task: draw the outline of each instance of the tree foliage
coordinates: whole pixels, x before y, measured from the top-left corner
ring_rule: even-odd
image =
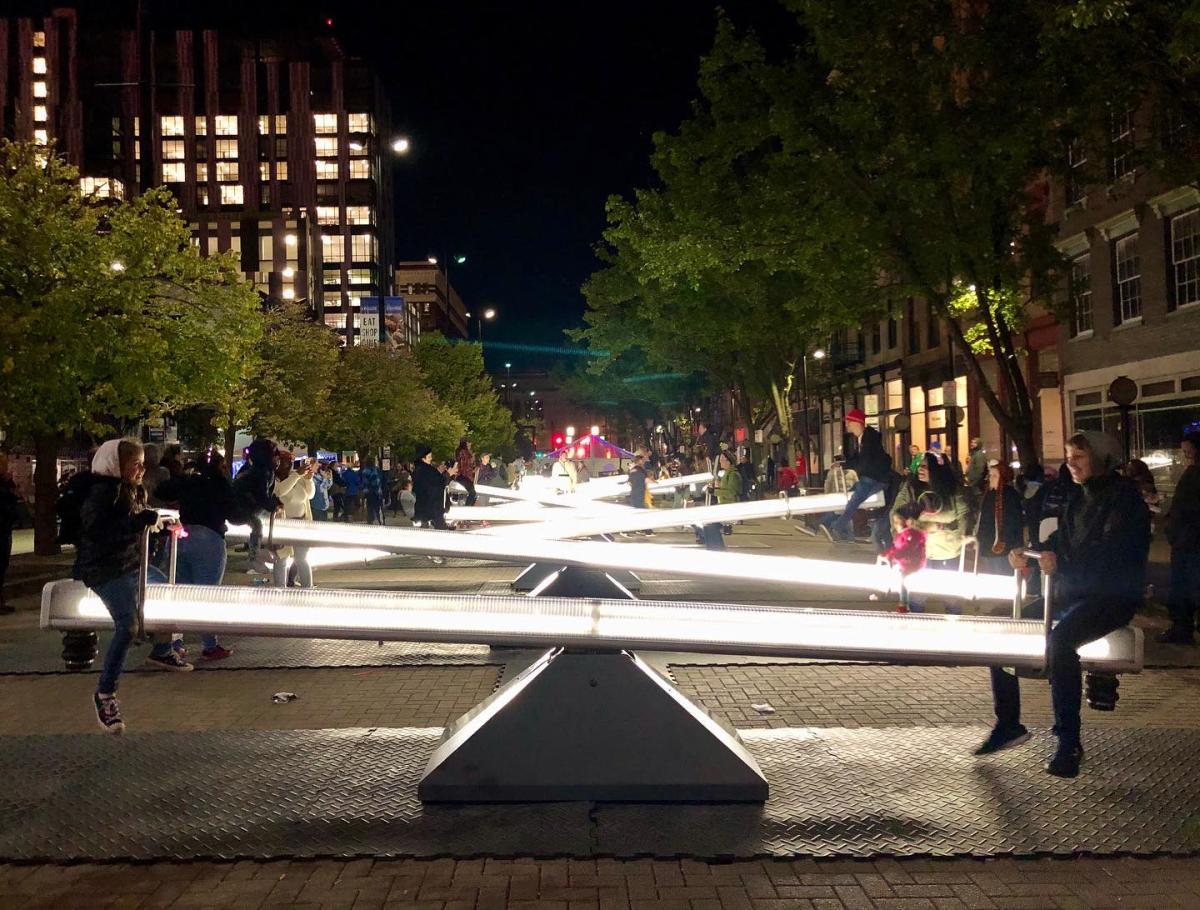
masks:
[[[452,344],[439,334],[422,335],[415,348],[415,358],[426,384],[449,411],[458,418],[477,453],[490,452],[510,457],[513,452],[514,427],[510,411],[500,400],[485,369],[481,346],[476,344]]]

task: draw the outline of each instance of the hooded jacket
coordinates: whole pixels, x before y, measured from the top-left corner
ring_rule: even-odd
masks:
[[[857,451],[846,460],[845,466],[856,471],[859,476],[867,478],[883,483],[889,482],[892,470],[891,460],[882,444],[882,438],[878,430],[870,426],[866,426],[861,437],[857,442]]]
[[[252,524],[257,519],[253,511],[236,495],[231,481],[224,473],[206,466],[198,474],[173,476],[161,484],[158,489],[159,497],[166,502],[179,503],[180,522],[185,526],[198,525],[210,528],[221,536],[225,535],[227,522]]]
[[[158,513],[146,507],[146,492],[141,486],[132,486],[122,481],[119,459],[119,440],[111,440],[102,444],[93,459],[92,468],[93,479],[80,511],[80,533],[72,576],[92,588],[140,569],[140,543],[142,530],[157,523]]]
[[[1121,461],[1120,445],[1105,433],[1084,432],[1092,448],[1092,476],[1076,487],[1063,512],[1058,529],[1042,548],[1055,551],[1059,562],[1057,575],[1063,597],[1068,600],[1084,597],[1097,597],[1140,602],[1144,595],[1147,563],[1151,532],[1149,511],[1136,486],[1115,472]]]
[[[275,478],[274,468],[275,446],[267,439],[255,439],[247,449],[247,461],[233,482],[233,488],[240,500],[243,508],[260,511],[274,512],[281,504],[274,492]]]
[[[442,473],[432,464],[418,460],[414,466],[413,477],[413,493],[415,498],[414,521],[434,521],[442,519],[445,513],[445,489],[449,481],[448,475]]]

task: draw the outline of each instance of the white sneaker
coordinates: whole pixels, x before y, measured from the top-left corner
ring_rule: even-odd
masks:
[[[120,713],[119,703],[115,695],[103,695],[97,692],[94,696],[94,705],[98,722],[105,732],[115,735],[121,735],[126,729]]]

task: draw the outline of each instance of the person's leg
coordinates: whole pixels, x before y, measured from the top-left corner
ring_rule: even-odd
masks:
[[[1171,620],[1170,638],[1178,639],[1182,644],[1193,639],[1195,629],[1196,607],[1196,593],[1191,584],[1196,580],[1189,571],[1189,557],[1193,556],[1182,548],[1172,547],[1170,557],[1170,589],[1168,607]]]
[[[1059,740],[1058,750],[1048,769],[1056,775],[1073,777],[1078,773],[1079,759],[1082,752],[1081,733],[1082,671],[1077,649],[1082,645],[1096,640],[1128,623],[1136,610],[1136,604],[1110,601],[1080,600],[1070,605],[1051,633],[1048,652],[1050,684],[1055,721],[1055,732]]]
[[[132,643],[137,621],[138,573],[135,571],[97,586],[95,590],[111,616],[114,624],[114,632],[103,662],[95,691],[100,695],[112,695],[116,693],[128,651]]]
[[[314,587],[312,569],[308,561],[309,548],[304,546],[294,546],[293,564],[295,571],[297,584],[302,588],[310,588]]]
[[[328,516],[326,510],[322,509],[313,508],[312,513],[314,521],[320,522],[324,522],[328,521]]]
[[[288,582],[288,558],[281,553],[283,552],[276,552],[272,572],[274,586],[282,588],[286,587]]]
[[[990,669],[994,708],[997,727],[1013,729],[1021,726],[1021,710],[1019,680],[1017,676],[1003,668],[993,667]]]
[[[180,542],[180,568],[184,562],[184,545],[187,544],[188,558],[188,583],[218,586],[222,583],[227,561],[225,538],[211,528],[196,526],[189,529],[189,536]],[[215,634],[210,633],[202,636],[202,655],[207,657],[219,649],[219,640]]]
[[[467,498],[465,504],[467,506],[474,506],[478,498],[476,493],[474,483],[471,478],[461,477],[457,477],[458,481],[467,491]]]
[[[885,488],[885,483],[867,478],[860,478],[851,488],[849,498],[843,513],[832,521],[830,529],[834,537],[840,537],[845,538],[849,536],[852,518],[864,501]]]

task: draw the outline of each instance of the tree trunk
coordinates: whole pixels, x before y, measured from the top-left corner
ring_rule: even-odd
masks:
[[[59,554],[57,519],[56,510],[58,499],[57,461],[62,439],[58,433],[37,433],[34,437],[36,462],[34,476],[35,507],[34,516],[35,553],[43,557]]]
[[[237,428],[234,421],[230,415],[226,415],[224,434],[224,442],[226,465],[228,470],[232,472],[235,455],[236,440]]]
[[[794,374],[790,371],[782,387],[774,379],[771,384],[771,396],[784,445],[788,465],[794,465],[796,458],[796,445],[790,403],[790,394],[794,381]]]

